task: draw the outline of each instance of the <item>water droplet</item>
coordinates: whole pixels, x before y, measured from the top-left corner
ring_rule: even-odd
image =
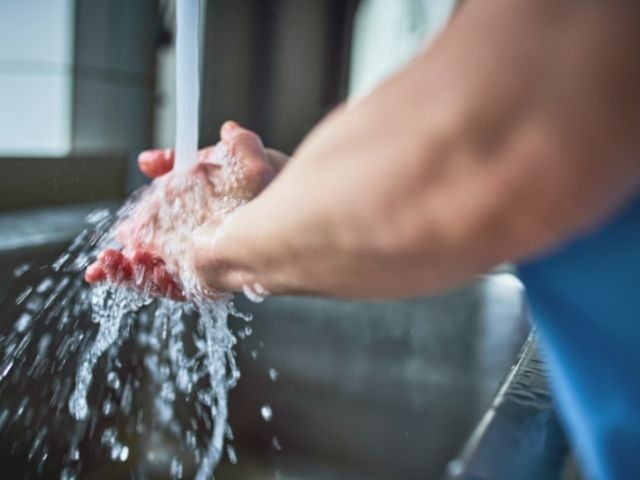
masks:
[[[33,317],[29,313],[25,312],[21,314],[21,315],[18,319],[14,325],[14,327],[17,331],[21,333],[25,332],[30,325]]]
[[[187,447],[191,450],[195,450],[197,446],[195,433],[193,431],[189,430],[190,431],[187,431],[185,436],[185,440]]]
[[[102,411],[104,416],[111,416],[116,411],[116,407],[115,403],[109,400],[104,401]]]
[[[281,451],[282,449],[282,447],[279,441],[279,439],[275,436],[273,437],[272,438],[272,443],[271,441],[272,446],[275,451]]]
[[[77,391],[74,391],[70,398],[69,403],[69,410],[73,417],[77,420],[82,420],[86,419],[89,411],[88,406],[86,399],[82,394],[82,392],[78,393]]]
[[[41,294],[46,292],[50,290],[53,286],[54,285],[54,281],[52,277],[45,277],[38,285],[36,289],[36,292]]]
[[[16,297],[15,301],[16,305],[20,305],[29,295],[33,290],[33,286],[28,286]]]
[[[127,446],[123,446],[120,451],[119,458],[119,459],[121,462],[125,462],[128,458],[129,454],[129,449]]]
[[[278,378],[278,373],[276,369],[272,367],[268,370],[269,377],[272,381],[276,381]]]
[[[120,381],[116,372],[112,371],[108,373],[107,378],[107,385],[111,388],[115,390],[119,390],[120,386]]]
[[[235,465],[238,461],[236,452],[232,445],[227,445],[227,455],[230,462],[230,463]]]
[[[464,471],[465,466],[463,461],[459,459],[454,459],[454,460],[450,462],[447,466],[447,474],[452,477],[456,477],[461,475]]]
[[[52,269],[55,271],[59,271],[62,267],[67,261],[71,255],[66,251],[60,255],[54,262],[52,265]]]
[[[261,415],[264,420],[268,422],[272,420],[273,416],[272,408],[268,405],[263,405],[260,410]]]
[[[170,478],[173,480],[181,479],[183,474],[183,466],[181,461],[176,457],[175,457],[171,459],[170,470]]]
[[[31,263],[27,262],[24,262],[19,265],[14,269],[12,273],[14,278],[16,278],[20,277],[25,273],[31,268]]]
[[[66,467],[68,468],[65,468],[61,471],[60,480],[76,480],[76,475],[74,471],[70,467]]]
[[[74,461],[78,461],[80,458],[80,453],[78,448],[76,447],[77,448],[72,448],[69,453],[69,456],[70,460]]]
[[[0,380],[4,379],[9,373],[12,368],[14,364],[14,360],[10,360],[2,366],[0,372]]]
[[[97,224],[102,221],[106,220],[110,217],[110,213],[109,209],[104,208],[100,208],[87,215],[86,219],[87,223],[93,224]]]

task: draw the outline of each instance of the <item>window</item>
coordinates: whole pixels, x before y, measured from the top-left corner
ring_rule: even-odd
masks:
[[[118,198],[140,185],[144,180],[137,170],[135,160],[138,152],[150,146],[153,130],[152,110],[155,98],[155,65],[158,0],[0,0],[0,164],[3,172],[0,176],[0,209],[90,201]]]
[[[61,156],[69,153],[71,142],[72,58],[74,0],[22,0],[0,2],[0,156]]]

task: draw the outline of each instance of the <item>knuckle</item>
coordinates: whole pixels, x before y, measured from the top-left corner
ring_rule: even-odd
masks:
[[[235,154],[242,153],[242,150],[249,148],[253,149],[257,147],[262,148],[262,143],[260,137],[256,133],[246,130],[235,135],[229,143],[229,147],[231,155]]]

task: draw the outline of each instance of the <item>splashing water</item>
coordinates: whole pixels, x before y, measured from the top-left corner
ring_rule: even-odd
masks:
[[[273,415],[272,410],[270,406],[268,405],[263,405],[260,410],[261,415],[264,420],[268,422],[272,421]]]
[[[134,236],[136,242],[149,248],[158,248],[154,241],[159,234],[162,238],[161,247],[162,257],[170,261],[166,265],[181,281],[187,302],[178,302],[165,298],[155,300],[156,307],[151,336],[142,338],[159,353],[145,358],[145,364],[161,386],[160,395],[154,406],[161,423],[170,423],[174,414],[173,405],[178,394],[190,396],[197,385],[208,379],[208,387],[198,391],[200,401],[209,408],[213,431],[206,450],[202,455],[196,479],[210,478],[223,452],[225,431],[227,427],[227,390],[234,386],[239,377],[232,349],[236,341],[227,326],[227,316],[236,313],[229,295],[213,294],[202,289],[193,270],[189,249],[189,238],[194,230],[212,215],[224,219],[243,202],[231,197],[218,197],[213,201],[208,184],[200,177],[176,171],[158,180],[119,212],[117,223],[98,245],[98,249],[107,247],[122,230]],[[96,364],[108,349],[117,342],[126,319],[151,303],[149,291],[136,292],[107,282],[93,289],[91,300],[93,321],[99,325],[97,337],[88,350],[77,372],[75,386],[69,401],[70,412],[78,420],[86,420],[89,410],[87,398]],[[238,174],[234,159],[229,157],[224,147],[220,145],[215,148],[212,162],[219,166],[218,185],[212,185],[219,191]],[[194,341],[195,355],[188,357],[184,343],[185,324],[183,319],[191,315],[196,316],[199,335]],[[137,224],[153,215],[153,220],[145,221],[140,229],[132,231],[129,225],[129,218],[135,218]],[[165,338],[167,351],[164,361],[158,345]],[[174,198],[166,198],[166,191],[180,191]],[[169,228],[172,234],[162,237],[164,228]],[[185,214],[184,204],[189,204],[189,215]],[[135,272],[134,276],[144,277],[144,272]]]
[[[0,432],[8,426],[22,432],[26,429],[33,433],[29,457],[45,462],[49,455],[47,438],[68,432],[67,445],[60,467],[64,478],[78,478],[91,458],[82,445],[98,443],[113,462],[128,465],[140,447],[131,442],[134,433],[144,438],[156,429],[174,440],[174,454],[164,454],[166,471],[173,479],[186,474],[189,455],[197,463],[195,479],[210,479],[223,453],[233,458],[234,450],[225,449],[225,437],[230,438],[226,394],[240,379],[233,350],[236,340],[227,323],[229,314],[250,322],[251,316],[237,312],[229,294],[212,294],[201,287],[193,270],[188,241],[193,231],[213,215],[224,221],[244,201],[219,195],[212,201],[211,188],[220,192],[240,174],[235,161],[222,146],[216,146],[211,162],[216,164],[217,174],[212,185],[202,175],[180,172],[168,174],[136,194],[114,216],[101,209],[88,217],[89,225],[54,262],[49,273],[33,285],[23,289],[14,299],[15,321],[9,332],[0,334],[0,391],[15,389],[10,396],[15,405],[0,405]],[[153,297],[148,289],[137,290],[105,281],[92,288],[83,282],[82,273],[100,250],[116,246],[123,231],[147,248],[157,248],[167,260],[167,266],[180,280],[186,302]],[[44,385],[42,393],[22,392],[25,376]],[[164,446],[151,443],[145,447],[156,464]],[[140,365],[126,369],[121,362],[141,357]],[[65,421],[60,414],[67,410],[75,420],[74,424],[61,426]],[[29,269],[21,268],[14,271],[15,276],[23,275]],[[166,197],[167,190],[180,191],[175,197]],[[96,325],[82,324],[83,315]],[[146,398],[152,398],[151,406],[140,404]],[[251,334],[251,328],[241,328],[242,335]],[[103,372],[99,382],[95,380],[97,372]],[[145,387],[156,393],[143,394]]]

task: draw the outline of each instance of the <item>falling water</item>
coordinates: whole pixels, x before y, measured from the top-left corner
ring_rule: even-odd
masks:
[[[174,168],[178,170],[184,170],[195,162],[197,154],[198,130],[199,78],[199,30],[200,0],[177,0],[176,11],[177,28],[176,49],[176,108],[177,112],[176,127],[176,158]]]

